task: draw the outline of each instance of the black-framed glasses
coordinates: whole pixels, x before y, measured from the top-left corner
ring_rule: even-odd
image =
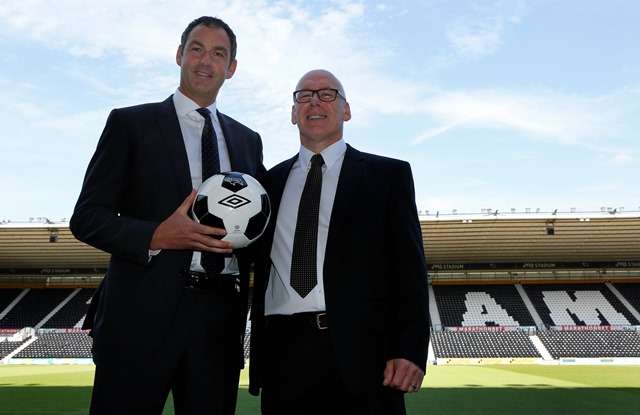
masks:
[[[295,102],[300,103],[310,103],[315,93],[317,95],[319,100],[325,102],[332,102],[336,100],[338,96],[345,100],[345,98],[337,89],[331,88],[322,88],[324,89],[312,90],[306,89],[298,90],[293,92],[293,98]]]

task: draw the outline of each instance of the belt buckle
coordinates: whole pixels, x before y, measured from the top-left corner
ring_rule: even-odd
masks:
[[[319,313],[315,315],[315,320],[317,329],[320,330],[324,330],[328,329],[328,325],[326,323],[326,319],[323,325],[323,322],[321,322],[321,318],[326,318],[327,314],[325,313]]]
[[[189,289],[198,288],[200,284],[200,283],[203,279],[204,275],[200,273],[193,271],[188,270],[184,272],[184,276],[185,288],[191,288]]]

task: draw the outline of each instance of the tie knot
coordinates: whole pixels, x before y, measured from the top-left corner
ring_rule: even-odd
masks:
[[[208,118],[211,112],[210,111],[208,108],[202,107],[204,108],[198,108],[197,111],[204,119]]]
[[[311,166],[314,167],[322,167],[324,164],[324,160],[321,154],[314,154],[311,158]]]

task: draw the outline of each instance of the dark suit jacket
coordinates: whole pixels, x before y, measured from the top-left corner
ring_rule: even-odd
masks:
[[[153,234],[159,223],[171,215],[191,191],[192,185],[186,151],[172,97],[162,102],[112,110],[87,170],[82,189],[70,222],[70,228],[76,238],[112,255],[106,275],[92,302],[92,306],[85,320],[86,328],[91,328],[94,339],[94,359],[106,357],[104,350],[112,357],[129,350],[146,350],[156,342],[161,342],[171,326],[183,284],[181,275],[189,266],[193,251],[181,250],[164,250],[148,262],[148,249]],[[228,149],[233,170],[250,174],[260,179],[266,172],[262,163],[262,143],[259,135],[226,115],[218,114]],[[246,305],[249,263],[241,249],[238,253],[240,262],[242,293]],[[244,319],[239,319],[239,340],[244,332]],[[238,357],[242,356],[242,344],[238,343]]]
[[[340,174],[330,221],[323,271],[326,308],[331,337],[343,379],[348,388],[356,392],[370,390],[381,386],[386,361],[393,358],[406,358],[425,370],[429,332],[428,324],[426,268],[421,233],[415,203],[413,181],[409,163],[360,152],[348,146]],[[261,346],[264,333],[264,297],[270,270],[269,256],[280,202],[287,178],[297,156],[276,166],[268,172],[265,182],[272,202],[273,211],[269,227],[261,242],[261,259],[256,266],[251,319],[252,323],[250,370],[250,393],[257,394],[262,384],[262,362],[271,357],[263,355]]]

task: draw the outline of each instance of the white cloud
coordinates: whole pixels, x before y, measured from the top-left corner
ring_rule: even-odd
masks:
[[[487,24],[472,26],[458,26],[450,28],[447,32],[447,38],[454,48],[463,56],[481,56],[490,54],[496,51],[501,45],[502,23],[495,23],[493,24]]]
[[[312,11],[302,3],[269,2],[258,0],[219,2],[195,0],[186,9],[177,2],[163,2],[114,0],[89,9],[83,1],[52,2],[33,0],[0,5],[0,19],[10,32],[23,34],[51,48],[65,50],[68,54],[88,56],[97,64],[116,57],[122,72],[131,74],[118,82],[102,79],[91,73],[71,69],[69,75],[98,93],[112,96],[114,101],[128,105],[168,94],[176,87],[178,69],[172,60],[181,31],[192,18],[201,14],[216,14],[227,20],[239,36],[238,72],[221,91],[220,108],[231,114],[242,114],[242,120],[262,133],[273,149],[268,155],[274,163],[297,149],[296,129],[289,124],[290,92],[301,75],[311,69],[322,67],[334,71],[343,81],[355,116],[352,124],[365,124],[378,115],[425,116],[424,131],[417,133],[412,142],[416,144],[462,127],[503,128],[566,144],[584,143],[614,134],[620,119],[630,116],[634,111],[624,112],[625,102],[636,99],[640,93],[631,89],[600,97],[586,97],[537,88],[514,90],[497,89],[443,90],[419,81],[404,79],[382,68],[390,53],[373,40],[359,34],[358,25],[364,22],[365,3],[332,2],[331,7]],[[492,53],[500,44],[505,25],[519,23],[526,9],[523,2],[496,2],[458,19],[451,25],[448,33],[454,47],[463,53],[480,54]],[[35,111],[24,101],[22,112]],[[630,160],[618,157],[621,162]]]
[[[290,93],[300,76],[309,70],[322,67],[333,71],[339,76],[345,73],[344,81],[361,73],[372,74],[379,52],[370,53],[374,48],[353,34],[365,10],[362,2],[338,2],[312,12],[303,3],[269,2],[258,0],[218,2],[195,0],[186,8],[179,2],[129,1],[115,0],[89,8],[84,1],[53,2],[33,0],[0,5],[0,19],[8,33],[18,33],[49,48],[62,51],[71,55],[93,59],[96,64],[116,62],[127,76],[119,82],[99,78],[92,74],[73,70],[69,75],[97,92],[112,96],[114,100],[130,105],[163,91],[168,95],[176,87],[178,70],[173,58],[182,30],[195,17],[202,15],[218,15],[228,22],[238,36],[238,72],[221,91],[220,109],[232,115],[243,114],[241,120],[259,131],[274,150],[269,153],[271,164],[294,152],[298,146],[297,132],[289,123]],[[379,84],[389,84],[384,77]]]
[[[592,97],[582,96],[541,89],[516,91],[510,90],[487,89],[476,90],[445,91],[423,98],[420,108],[423,113],[430,116],[438,126],[430,128],[419,134],[413,140],[414,145],[461,126],[470,127],[508,129],[534,137],[565,144],[580,144],[585,145],[603,140],[618,133],[630,107],[638,98],[640,94],[630,89],[602,96]]]
[[[481,57],[495,53],[502,45],[505,30],[511,25],[519,24],[526,12],[526,4],[522,1],[509,0],[479,3],[471,9],[471,12],[458,18],[450,24],[446,31],[446,37],[457,54],[463,57]]]
[[[14,39],[36,56],[44,48],[51,50],[38,56],[57,58],[56,62],[41,61],[45,73],[26,80],[0,79],[0,117],[2,136],[14,138],[2,154],[4,164],[16,165],[18,159],[63,165],[80,179],[110,108],[166,98],[177,85],[179,68],[175,65],[174,56],[181,32],[191,19],[200,15],[218,15],[227,21],[238,35],[238,72],[223,88],[219,100],[220,109],[260,132],[265,142],[266,165],[272,165],[298,150],[297,129],[289,123],[292,90],[302,73],[320,67],[333,71],[344,83],[354,116],[347,128],[376,126],[385,131],[391,123],[400,125],[404,135],[414,133],[414,145],[436,138],[451,138],[461,128],[474,128],[481,135],[484,130],[503,129],[515,133],[513,137],[545,140],[552,144],[579,145],[599,154],[603,164],[632,165],[638,161],[637,137],[640,87],[599,94],[572,94],[533,85],[518,85],[517,74],[508,80],[510,88],[445,89],[424,79],[439,79],[445,68],[498,53],[513,30],[519,30],[526,11],[524,2],[514,1],[466,3],[454,6],[455,18],[450,23],[446,18],[450,5],[432,29],[445,34],[449,51],[436,46],[432,52],[445,61],[430,73],[423,74],[423,60],[432,61],[433,56],[418,56],[424,49],[414,47],[413,42],[387,35],[385,30],[396,31],[388,21],[408,11],[403,4],[357,1],[295,2],[256,0],[232,1],[193,0],[186,6],[176,0],[159,2],[148,0],[105,0],[89,7],[81,0],[0,2],[0,35],[10,45]],[[465,207],[509,207],[514,200],[491,198],[492,206],[484,206],[487,195],[470,195],[458,187],[449,194],[432,194],[426,178],[419,193],[419,205],[450,209]],[[373,137],[388,155],[397,155],[399,139],[386,135]],[[403,157],[422,164],[429,156],[420,147],[404,148]],[[68,83],[44,91],[47,71]],[[89,103],[89,107],[70,107],[77,96]],[[465,189],[481,188],[484,183],[471,181]],[[413,15],[393,23],[413,22]],[[12,62],[21,61],[21,56],[11,55]],[[595,90],[605,90],[599,80]],[[550,81],[562,81],[564,74]],[[421,7],[411,5],[411,13]]]
[[[628,164],[632,162],[633,162],[633,157],[631,154],[627,153],[617,153],[613,158],[614,163],[619,164]]]

